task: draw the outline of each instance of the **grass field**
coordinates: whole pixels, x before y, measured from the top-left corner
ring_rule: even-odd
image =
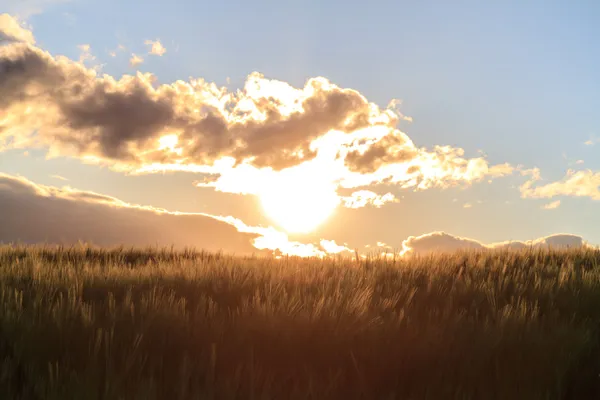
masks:
[[[0,399],[354,399],[600,399],[600,250],[469,252],[409,259],[370,258],[356,262],[351,259],[245,258],[203,252],[138,249],[101,250],[83,247],[66,248],[2,247],[0,253]]]

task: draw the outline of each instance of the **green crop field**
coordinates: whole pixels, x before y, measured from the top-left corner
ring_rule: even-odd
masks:
[[[600,251],[592,249],[467,252],[411,258],[323,259],[240,257],[205,252],[146,249],[96,249],[83,246],[70,248],[0,247],[0,399],[426,399],[600,399]]]

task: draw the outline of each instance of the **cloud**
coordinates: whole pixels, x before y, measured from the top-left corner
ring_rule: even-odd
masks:
[[[509,241],[491,244],[486,247],[494,249],[510,248],[517,249],[532,247],[535,248],[567,248],[590,247],[590,244],[585,241],[581,236],[570,234],[559,233],[536,239],[525,241]]]
[[[525,243],[527,246],[542,247],[565,248],[566,247],[587,247],[590,245],[581,237],[576,235],[570,234],[556,234],[533,240]]]
[[[352,250],[347,247],[342,245],[338,245],[334,240],[328,240],[322,239],[320,242],[321,249],[322,247],[326,253],[331,254],[337,254],[345,252],[352,252]]]
[[[35,39],[33,33],[28,29],[24,27],[20,24],[16,18],[8,14],[0,14],[0,45],[3,42],[22,42],[26,43],[35,44]]]
[[[166,49],[158,39],[156,41],[148,40],[147,39],[144,43],[149,46],[150,46],[149,54],[153,55],[162,56],[166,53]]]
[[[121,51],[125,51],[126,49],[125,45],[119,44],[115,50],[110,50],[108,54],[112,57],[116,57],[118,52]]]
[[[157,166],[176,169],[188,166],[212,166],[216,160],[229,157],[239,164],[247,161],[250,165],[280,170],[315,158],[320,151],[342,173],[346,164],[356,164],[350,169],[367,164],[376,175],[365,177],[367,181],[389,180],[428,186],[433,180],[462,181],[475,180],[488,175],[503,175],[511,172],[507,165],[489,167],[483,158],[464,160],[462,149],[439,146],[432,152],[416,148],[407,136],[392,127],[398,118],[392,111],[380,109],[354,90],[340,88],[323,78],[311,78],[302,89],[296,89],[286,83],[267,79],[256,73],[250,75],[243,90],[234,94],[202,80],[154,86],[154,77],[149,74],[126,75],[118,81],[109,76],[99,77],[93,72],[63,57],[55,57],[32,46],[12,45],[1,48],[0,66],[11,71],[1,81],[6,94],[3,104],[15,116],[1,123],[5,131],[12,127],[38,129],[41,142],[61,153],[94,157],[112,162],[116,161],[134,168]],[[369,148],[378,149],[382,142],[401,143],[408,153],[401,158],[397,152],[390,152],[383,162],[373,160]],[[178,153],[170,149],[158,150],[160,137],[175,134]],[[44,110],[31,116],[25,110],[44,101]],[[351,173],[345,177],[348,185],[359,178]]]
[[[461,186],[512,174],[515,168],[508,164],[490,165],[484,157],[466,158],[463,149],[449,146],[436,146],[432,149],[417,147],[407,135],[395,128],[402,115],[393,108],[382,109],[355,90],[340,87],[321,77],[311,78],[300,89],[254,72],[249,75],[242,90],[232,91],[200,79],[158,85],[153,75],[139,72],[116,79],[61,56],[54,56],[32,45],[14,43],[0,47],[0,109],[0,149],[40,147],[46,149],[49,157],[62,156],[78,157],[85,162],[107,165],[114,170],[143,173],[179,170],[211,174],[201,185],[225,192],[251,194],[271,199],[275,189],[290,200],[304,195],[333,204],[369,204],[377,207],[393,200],[388,194],[359,201],[342,199],[337,190],[362,188],[380,184],[394,185],[400,188],[420,190]]]
[[[374,141],[367,146],[362,145],[358,145],[356,150],[349,151],[345,158],[347,164],[351,171],[372,172],[376,171],[386,164],[404,163],[412,160],[419,154],[406,134],[398,131],[384,136],[378,140]]]
[[[239,232],[251,233],[259,235],[253,243],[256,248],[263,250],[271,250],[276,255],[291,255],[305,257],[323,257],[329,254],[336,254],[345,251],[352,251],[349,249],[338,245],[332,240],[321,240],[318,245],[311,243],[307,244],[294,241],[290,241],[286,233],[279,231],[272,227],[264,227],[248,226],[239,219],[230,217],[215,217],[236,227]]]
[[[463,206],[463,208],[468,209],[468,208],[472,208],[472,204],[470,203],[464,203]]]
[[[79,49],[81,53],[80,52],[79,62],[81,63],[85,63],[89,61],[93,61],[97,58],[91,54],[91,46],[88,44],[82,44],[77,46]]]
[[[541,173],[539,168],[535,167],[536,168],[524,169],[519,169],[520,174],[523,176],[531,176],[531,180],[538,181],[536,180],[541,180]]]
[[[368,190],[362,190],[354,192],[349,196],[345,197],[341,197],[342,203],[344,207],[351,208],[361,208],[370,205],[379,208],[387,203],[392,202],[398,202],[399,200],[391,193],[387,193],[383,195],[380,195]]]
[[[238,219],[199,213],[187,213],[173,212],[149,206],[134,205],[107,195],[65,187],[61,188],[33,183],[25,178],[0,173],[0,225],[0,242],[8,243],[12,242],[64,244],[71,244],[82,241],[102,246],[124,245],[129,246],[145,246],[150,245],[203,248],[211,251],[222,250],[238,254],[262,253],[269,254],[285,254],[305,256],[324,256],[333,249],[328,241],[326,250],[316,245],[289,241],[287,235],[272,228],[248,226]]]
[[[456,236],[443,232],[433,232],[419,236],[411,236],[402,242],[403,254],[422,254],[446,252],[452,252],[460,250],[481,250],[504,249],[518,249],[531,247],[536,248],[550,247],[555,248],[578,247],[584,247],[589,245],[580,236],[569,234],[556,234],[528,241],[510,241],[488,244],[484,244],[474,239],[467,238]]]
[[[561,201],[559,200],[555,200],[557,201],[554,201],[544,205],[542,208],[548,210],[555,209],[559,207],[561,203]]]
[[[483,249],[484,245],[477,241],[472,239],[463,238],[451,235],[444,232],[434,232],[418,236],[411,236],[402,242],[403,252],[415,254],[416,253],[441,252],[447,252],[465,249]]]
[[[52,175],[49,177],[56,179],[64,181],[68,181],[68,179],[62,176],[58,175]]]
[[[102,246],[124,245],[129,246],[143,246],[150,245],[203,248],[216,251],[220,249],[241,254],[248,254],[259,251],[252,246],[252,241],[257,235],[239,232],[232,226],[208,216],[188,214],[180,215],[149,207],[134,206],[109,196],[66,188],[61,189],[36,184],[23,178],[0,174],[0,207],[3,211],[0,215],[0,242],[9,242],[71,244],[76,243],[80,240]]]
[[[130,59],[129,60],[129,65],[132,67],[136,67],[144,62],[144,59],[140,56],[139,56],[134,53],[132,53],[132,55]]]
[[[589,139],[583,143],[587,146],[592,146],[598,143],[600,143],[600,137],[596,137],[595,135],[590,135]]]
[[[520,190],[522,198],[552,198],[558,196],[588,197],[594,200],[600,200],[600,172],[595,172],[589,169],[577,171],[573,170],[568,170],[566,176],[560,180],[542,185],[536,186],[534,184],[542,179],[538,172],[534,172],[533,177],[520,186]]]
[[[3,8],[6,8],[6,11],[23,19],[27,19],[32,16],[42,13],[45,9],[55,4],[67,3],[72,0],[23,0],[11,1],[9,0],[7,5],[5,0],[2,4]]]

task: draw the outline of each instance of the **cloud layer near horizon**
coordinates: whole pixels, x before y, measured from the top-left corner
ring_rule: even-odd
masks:
[[[564,248],[569,247],[574,248],[588,246],[587,242],[580,236],[571,234],[555,234],[527,241],[508,241],[489,244],[485,244],[473,239],[456,236],[443,232],[433,232],[418,236],[411,236],[402,242],[402,250],[404,254],[424,254],[440,252],[451,252],[461,250],[479,250],[502,249],[511,249],[516,250],[530,247],[539,248],[547,247],[556,248]]]
[[[221,249],[241,254],[258,253],[252,242],[259,235],[239,232],[235,227],[204,215],[178,215],[161,210],[130,205],[112,197],[94,193],[65,188],[61,189],[53,187],[35,184],[23,178],[0,174],[0,243],[21,242],[31,244],[41,243],[58,244],[73,244],[81,241],[101,246],[146,246],[150,245],[203,248],[214,251]]]
[[[150,245],[201,248],[213,251],[220,250],[238,254],[262,253],[267,254],[284,254],[306,256],[323,256],[329,253],[343,251],[334,241],[327,241],[324,245],[299,243],[288,240],[287,235],[272,228],[246,226],[240,219],[197,213],[178,213],[152,207],[129,204],[113,197],[92,192],[76,190],[68,187],[60,188],[36,184],[24,178],[0,173],[0,243],[22,242],[26,243],[73,244],[81,241],[102,246],[146,246]]]
[[[323,239],[316,243],[302,243],[290,241],[287,235],[271,227],[258,227],[248,226],[238,219],[230,216],[224,217],[198,213],[178,213],[152,207],[129,204],[113,197],[97,193],[77,190],[67,187],[60,188],[36,184],[24,178],[0,173],[0,238],[0,243],[21,242],[25,243],[74,244],[80,241],[102,246],[166,246],[202,248],[213,251],[219,250],[239,254],[282,254],[323,257],[329,254],[353,254],[354,250],[330,240]],[[497,243],[486,245],[476,240],[454,236],[443,232],[434,232],[420,236],[411,236],[402,242],[403,254],[422,254],[432,252],[447,252],[465,249],[479,250],[505,248],[518,249],[530,246],[579,247],[587,244],[579,235],[559,234],[524,242],[516,241]]]

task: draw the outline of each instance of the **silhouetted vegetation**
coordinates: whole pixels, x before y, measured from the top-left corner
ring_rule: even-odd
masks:
[[[600,399],[600,250],[585,249],[558,251],[541,250],[469,252],[404,259],[373,256],[359,261],[338,257],[323,259],[240,257],[205,252],[140,249],[99,250],[82,246],[72,248],[0,247],[0,398],[5,399],[372,399]]]

